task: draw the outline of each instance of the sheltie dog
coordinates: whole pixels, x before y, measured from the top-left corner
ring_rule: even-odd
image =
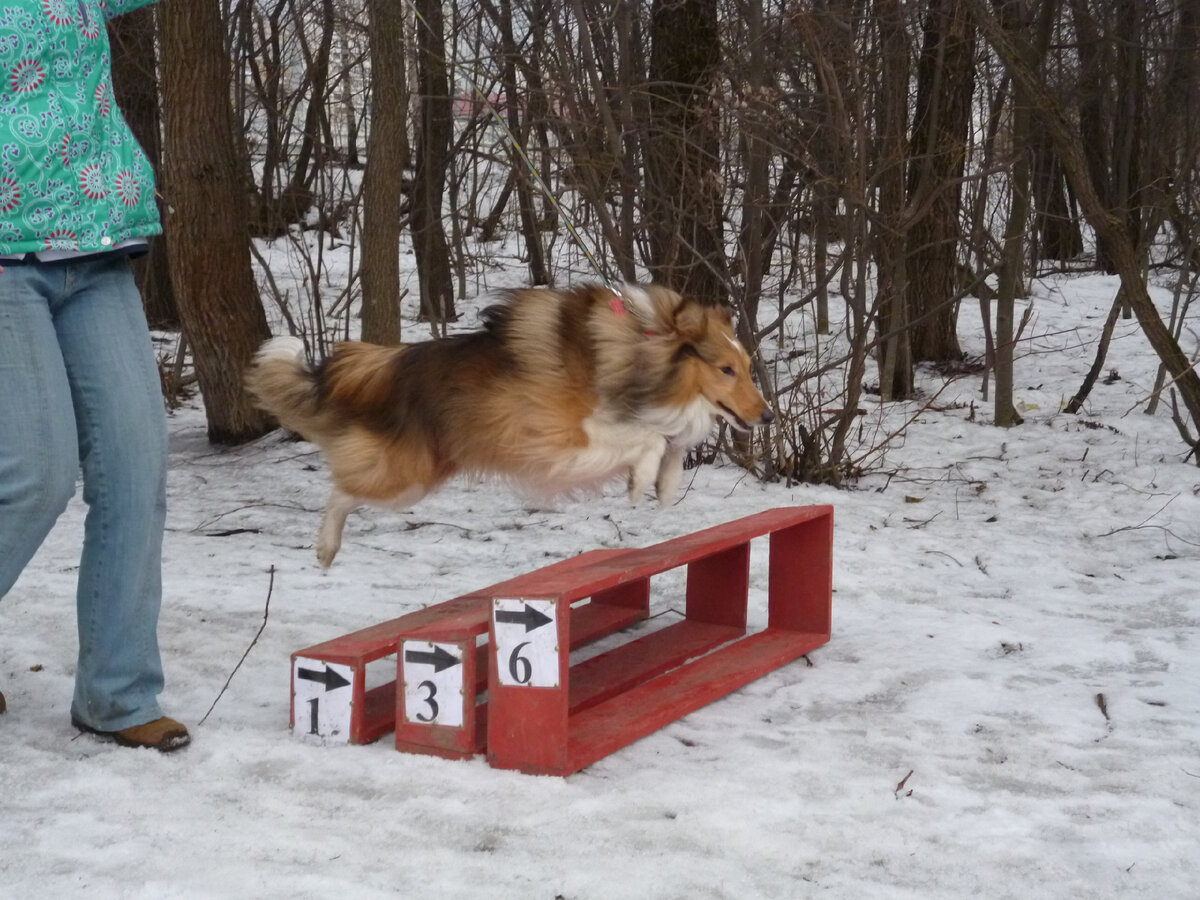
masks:
[[[501,476],[543,495],[596,486],[620,476],[627,477],[630,498],[637,503],[653,479],[660,504],[670,501],[678,485],[686,452],[705,437],[719,418],[743,432],[772,420],[771,410],[751,379],[750,357],[734,335],[729,310],[688,299],[665,287],[628,285],[616,291],[593,285],[566,292],[536,289],[515,290],[481,313],[484,329],[443,339],[391,347],[352,342],[337,344],[330,357],[310,366],[299,338],[276,337],[262,345],[247,375],[247,387],[260,405],[286,427],[319,446],[328,461],[333,484],[316,544],[319,564],[329,566],[339,549],[347,515],[360,505],[408,506],[416,502],[457,473]]]

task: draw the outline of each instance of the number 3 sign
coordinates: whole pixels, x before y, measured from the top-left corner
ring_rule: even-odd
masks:
[[[405,721],[421,724],[461,727],[464,719],[463,668],[457,645],[405,639],[402,643],[403,665],[403,687],[405,694]]]

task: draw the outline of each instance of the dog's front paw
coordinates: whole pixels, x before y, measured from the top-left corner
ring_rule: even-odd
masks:
[[[671,448],[664,454],[655,483],[657,500],[660,508],[670,505],[674,502],[683,473],[683,453],[676,448]]]
[[[640,476],[636,469],[631,471],[628,481],[627,495],[629,504],[634,507],[639,505],[647,493],[649,480],[644,474]]]

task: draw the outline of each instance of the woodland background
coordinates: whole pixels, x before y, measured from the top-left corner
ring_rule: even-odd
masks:
[[[720,440],[721,448],[761,477],[837,484],[860,473],[868,457],[853,440],[864,391],[885,401],[923,399],[915,374],[922,365],[979,379],[979,403],[1001,427],[1020,423],[1012,385],[1033,305],[1024,302],[1031,279],[1053,273],[1103,271],[1120,277],[1104,326],[1085,326],[1096,353],[1066,411],[1079,412],[1099,376],[1117,317],[1134,317],[1162,364],[1143,411],[1169,407],[1186,455],[1196,458],[1200,410],[1195,303],[1200,254],[1200,0],[651,0],[644,2],[513,0],[170,0],[112,22],[117,98],[159,169],[165,231],[140,272],[152,324],[183,336],[162,367],[169,397],[197,382],[213,443],[242,444],[272,427],[242,391],[241,372],[273,325],[303,336],[314,352],[347,336],[387,343],[445,335],[463,298],[515,282],[501,254],[518,247],[522,284],[564,284],[585,279],[655,279],[713,302],[731,302],[779,424],[750,444]],[[965,358],[955,330],[961,316],[981,316],[988,343],[983,358]],[[282,284],[263,251],[283,245],[299,272]],[[331,274],[329,248],[348,249],[349,271]],[[413,253],[417,284],[402,283],[399,256]]]
[[[743,900],[748,898],[1193,900],[1200,877],[1200,615],[1197,610],[1200,486],[1195,467],[1198,189],[1197,2],[920,2],[552,4],[169,0],[115,22],[124,106],[161,163],[165,234],[143,271],[172,410],[161,641],[168,670],[164,707],[193,730],[184,754],[136,753],[81,737],[68,719],[77,647],[68,639],[87,504],[78,495],[0,608],[0,684],[10,704],[0,729],[0,880],[10,897],[207,898],[407,897]],[[620,491],[540,505],[488,483],[454,482],[410,512],[366,508],[352,520],[338,564],[322,571],[311,548],[327,489],[317,449],[273,433],[240,393],[240,371],[268,330],[301,333],[315,352],[346,334],[410,341],[468,328],[492,288],[600,277],[566,227],[568,215],[608,278],[659,277],[734,306],[779,417],[751,446],[718,439],[724,459],[688,472],[677,505],[629,507]],[[291,653],[592,549],[643,547],[765,509],[812,503],[836,505],[834,638],[821,649],[566,779],[538,778],[393,750],[392,740],[341,748],[301,739],[288,728]],[[684,598],[681,573],[654,582],[652,625],[677,622]],[[750,628],[766,624],[770,581],[761,545],[751,550]],[[556,203],[536,184],[507,131],[516,136]]]

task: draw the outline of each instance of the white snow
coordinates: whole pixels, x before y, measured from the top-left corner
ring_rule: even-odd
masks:
[[[68,721],[75,652],[73,595],[84,508],[78,497],[0,609],[0,685],[10,709],[0,720],[0,894],[5,897],[178,898],[228,897],[681,898],[1193,898],[1200,892],[1200,476],[1163,407],[1155,418],[1141,414],[1157,362],[1133,323],[1120,321],[1108,365],[1121,379],[1097,385],[1083,415],[1058,412],[1084,375],[1116,281],[1091,276],[1040,281],[1016,385],[1026,424],[1008,431],[993,428],[975,376],[949,383],[925,371],[922,384],[941,395],[852,490],[760,483],[729,463],[686,472],[678,505],[630,509],[620,489],[543,509],[497,485],[456,483],[407,512],[366,511],[350,518],[341,555],[324,574],[311,547],[327,488],[317,451],[275,434],[235,450],[209,446],[198,400],[173,414],[162,641],[168,676],[163,708],[192,727],[193,745],[173,755],[123,749],[77,734]],[[481,757],[465,763],[395,752],[389,735],[371,746],[325,746],[293,737],[288,727],[291,652],[596,547],[640,547],[774,506],[835,505],[834,635],[829,645],[565,779],[492,770]],[[765,617],[765,556],[755,546],[752,622]],[[881,411],[867,396],[869,428],[899,422],[916,404]],[[679,605],[678,580],[655,580],[655,611]],[[976,313],[963,309],[963,341],[980,353]],[[223,694],[222,688],[265,619],[267,625]]]

